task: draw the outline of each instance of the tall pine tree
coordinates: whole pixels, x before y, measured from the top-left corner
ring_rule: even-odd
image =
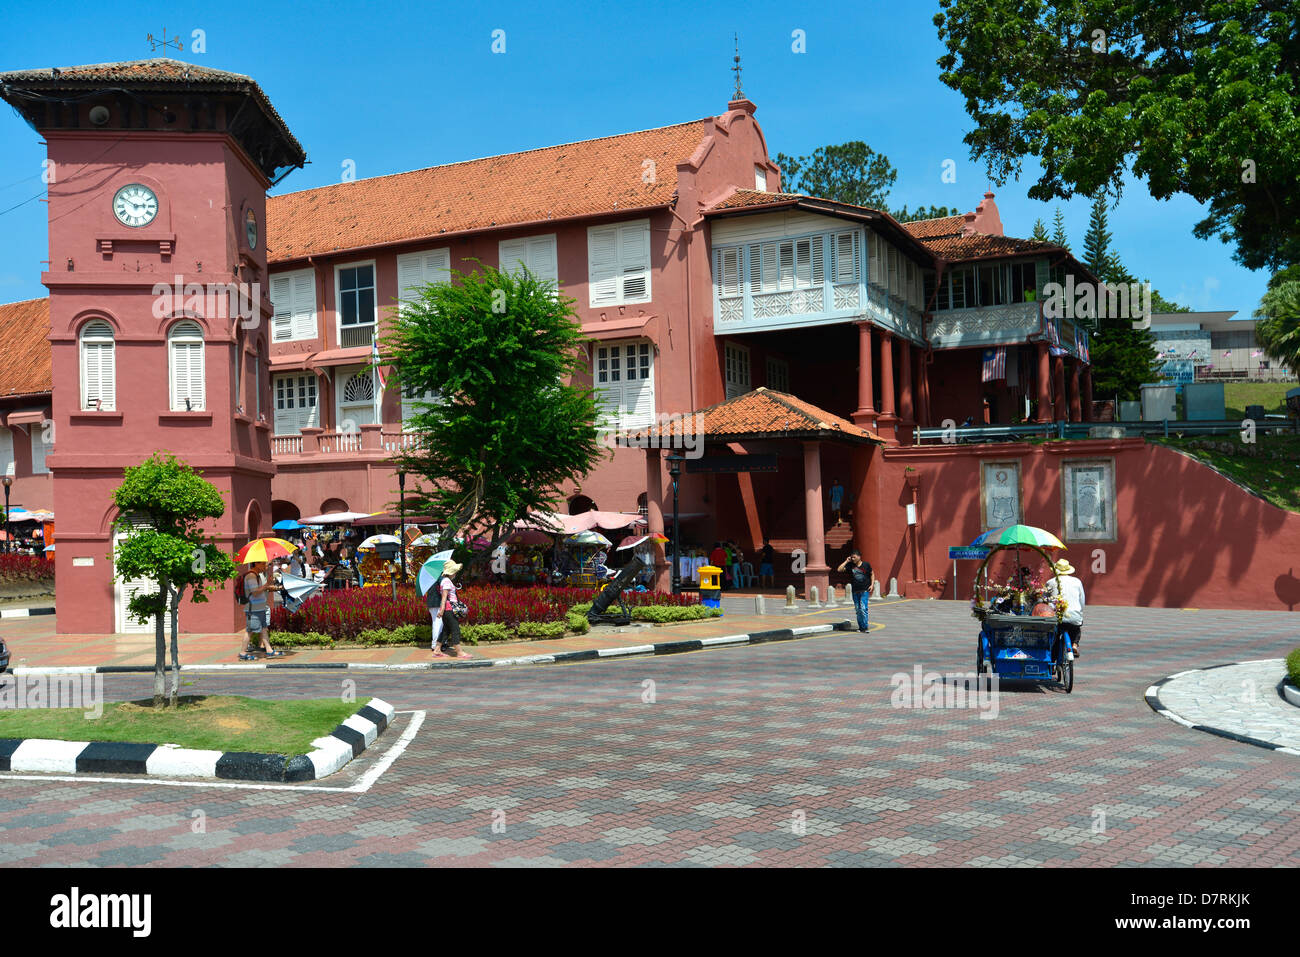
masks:
[[[1116,264],[1110,251],[1111,233],[1108,228],[1105,197],[1104,193],[1098,193],[1093,200],[1087,232],[1085,234],[1082,261],[1102,282],[1112,282]]]
[[[1035,240],[1045,242],[1049,241],[1049,236],[1046,227],[1041,218],[1039,218],[1035,221],[1031,235],[1031,238]]]
[[[1053,232],[1050,240],[1057,245],[1068,249],[1068,243],[1065,231],[1064,218],[1060,207],[1057,207],[1053,217]]]

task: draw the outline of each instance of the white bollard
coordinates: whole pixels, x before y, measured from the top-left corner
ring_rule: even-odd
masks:
[[[871,599],[876,600],[881,600],[882,598],[881,587],[879,579],[873,581],[870,594]]]
[[[817,586],[811,586],[809,592],[809,596],[808,606],[816,608],[821,607],[819,591]]]
[[[886,598],[901,598],[902,596],[898,593],[897,586],[898,585],[897,578],[890,578],[890,589]]]
[[[828,586],[828,593],[826,603],[826,607],[834,607],[838,604],[835,587],[833,584]]]
[[[765,615],[765,602],[763,594],[754,596],[755,610],[755,615]]]
[[[797,610],[796,605],[796,593],[794,585],[788,585],[786,591],[786,600],[783,609],[784,613],[793,613]]]

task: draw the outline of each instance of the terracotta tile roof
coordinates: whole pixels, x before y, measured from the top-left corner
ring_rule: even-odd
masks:
[[[160,58],[56,68],[46,68],[0,72],[0,85],[30,90],[92,90],[118,84],[129,85],[132,90],[174,91],[192,89],[249,94],[287,145],[290,162],[300,167],[306,161],[305,152],[255,80],[245,75],[200,66],[169,58]]]
[[[902,224],[905,229],[917,238],[924,239],[937,237],[960,236],[964,226],[964,215],[952,216],[906,222]]]
[[[922,242],[938,256],[950,262],[1026,254],[1040,251],[1049,252],[1066,252],[1061,246],[1048,242],[982,234],[975,234],[970,236],[940,237],[930,239],[922,238]]]
[[[709,131],[710,118],[672,126],[462,162],[312,189],[268,198],[267,250],[273,264],[332,252],[435,237],[444,234],[670,205],[677,187],[676,164],[689,158]],[[650,184],[643,180],[646,159],[654,161],[656,175]]]
[[[840,438],[854,442],[885,442],[879,436],[794,396],[761,388],[705,408],[696,413],[703,417],[703,433],[706,439],[719,442],[748,440],[762,437],[799,439]],[[680,433],[682,429],[692,429],[698,426],[693,416],[685,415],[664,425],[641,431],[633,431],[627,444],[636,445],[635,436],[646,435],[669,438]]]
[[[0,350],[0,399],[11,396],[48,393],[52,392],[51,346],[47,338],[50,328],[48,299],[41,298],[0,305],[0,342],[4,342],[4,348]]]
[[[802,194],[770,192],[746,189],[736,189],[733,193],[709,207],[706,211],[743,208],[756,206],[777,205],[796,202],[800,200],[810,198]]]

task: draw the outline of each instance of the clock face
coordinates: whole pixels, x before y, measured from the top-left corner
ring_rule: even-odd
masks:
[[[250,249],[255,249],[257,245],[258,232],[257,221],[254,211],[251,209],[247,211],[245,219],[246,235],[248,243]]]
[[[118,190],[113,201],[113,210],[120,222],[130,227],[142,227],[152,222],[158,211],[158,201],[152,190],[140,184],[130,184]]]

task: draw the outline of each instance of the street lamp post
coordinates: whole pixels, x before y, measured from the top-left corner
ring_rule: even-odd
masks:
[[[679,478],[684,457],[678,454],[670,454],[667,459],[673,494],[672,577],[672,593],[677,594],[681,592],[680,555],[679,502]]]
[[[10,490],[13,480],[11,476],[5,475],[2,480],[4,489],[5,509],[5,532],[6,538],[4,551],[8,553],[12,551],[12,538],[9,503],[10,495]]]
[[[401,568],[401,577],[403,585],[407,583],[407,572],[405,530],[405,514],[404,499],[405,477],[404,471],[398,471],[400,519],[399,530],[399,549]]]

